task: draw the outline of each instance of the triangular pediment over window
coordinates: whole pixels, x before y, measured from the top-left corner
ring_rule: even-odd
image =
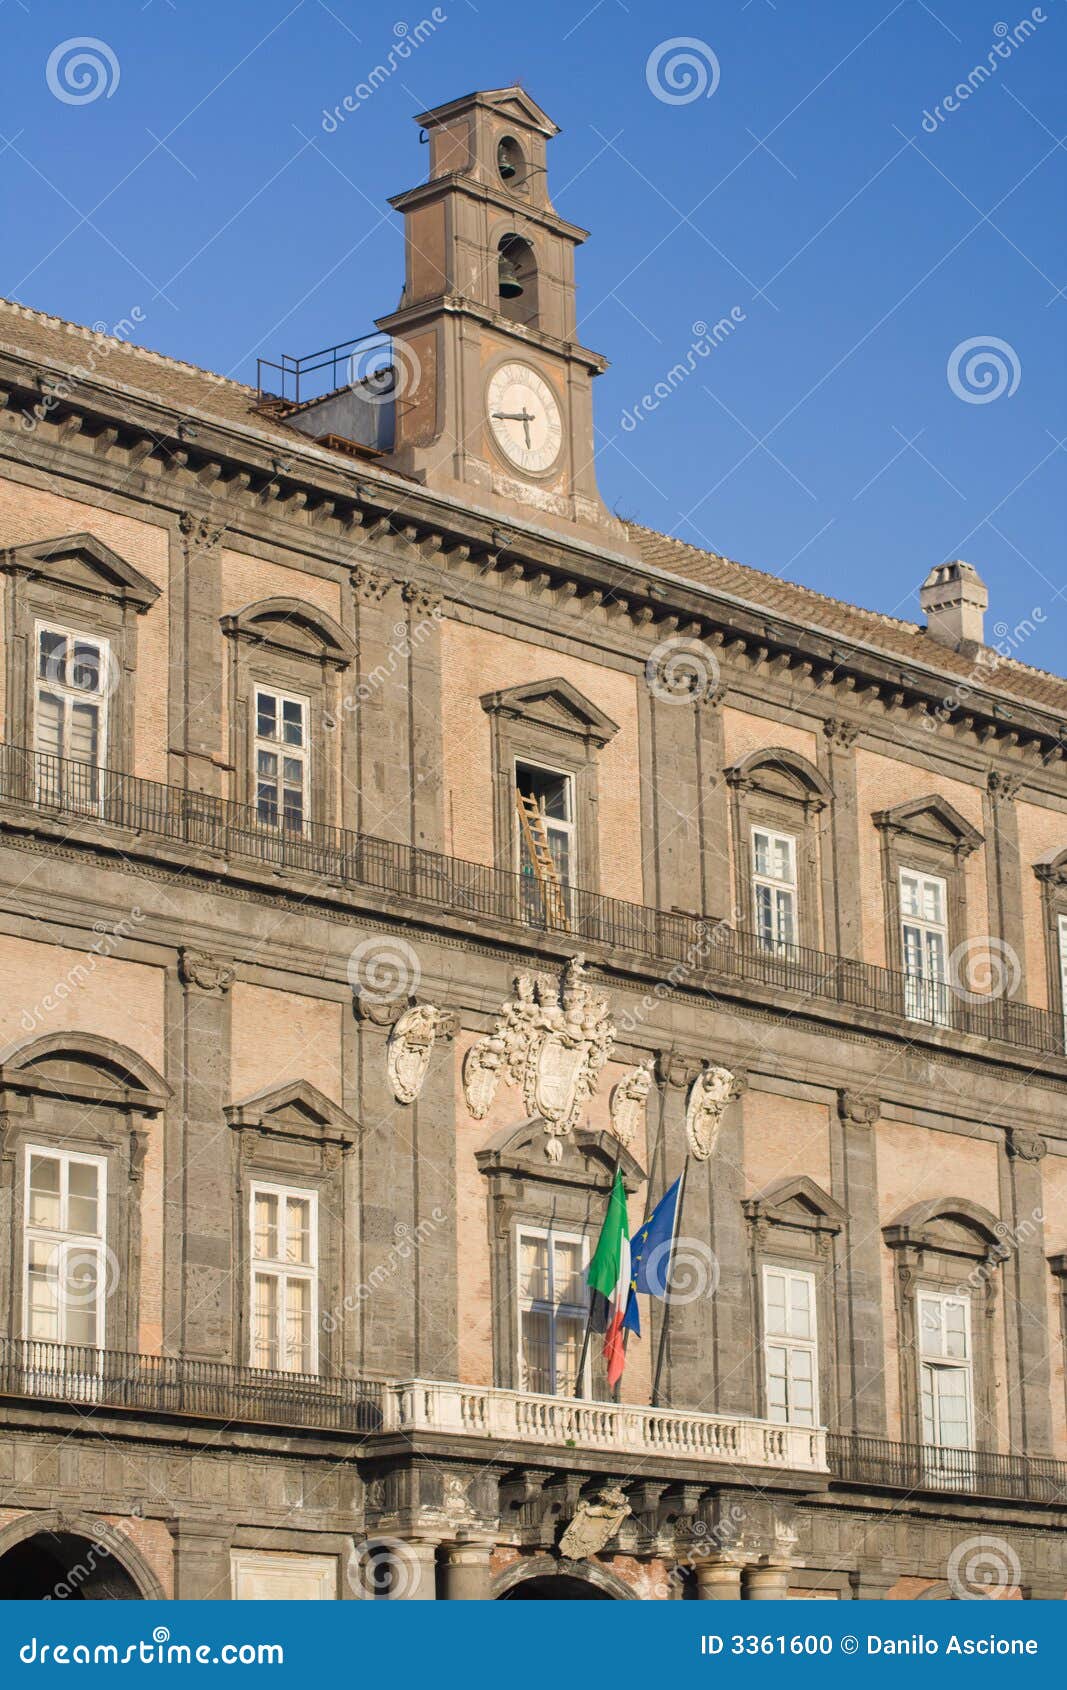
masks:
[[[567,680],[557,677],[483,695],[480,701],[487,713],[507,716],[554,731],[574,736],[602,748],[618,731],[618,725]]]
[[[105,543],[89,533],[82,532],[7,549],[0,553],[0,570],[132,606],[142,614],[160,597],[160,589]]]
[[[892,834],[900,834],[966,855],[983,844],[983,835],[961,815],[949,801],[935,793],[926,797],[875,813],[872,818],[876,827]]]
[[[770,1221],[782,1226],[834,1233],[841,1231],[845,1223],[845,1211],[827,1192],[808,1176],[792,1176],[777,1182],[757,1195],[744,1200],[743,1206],[749,1221]]]
[[[305,1141],[334,1141],[347,1147],[357,1142],[361,1129],[359,1123],[309,1082],[298,1079],[281,1087],[265,1090],[225,1109],[226,1121],[234,1129],[247,1128]]]

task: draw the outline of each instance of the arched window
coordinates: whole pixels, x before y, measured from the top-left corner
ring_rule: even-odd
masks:
[[[508,320],[528,326],[538,326],[538,282],[536,258],[532,246],[518,235],[508,234],[501,238],[498,247],[498,308]]]
[[[724,772],[733,796],[732,809],[738,928],[751,932],[766,949],[785,952],[796,945],[822,949],[823,924],[820,889],[821,861],[821,819],[832,799],[831,787],[812,763],[796,752],[777,746],[756,750]]]

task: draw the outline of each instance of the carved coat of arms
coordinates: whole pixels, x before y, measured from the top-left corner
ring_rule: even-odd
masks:
[[[571,1560],[585,1559],[602,1551],[615,1535],[623,1520],[631,1513],[631,1505],[621,1488],[616,1485],[601,1488],[595,1495],[580,1502],[559,1544],[560,1554]]]
[[[701,1071],[691,1086],[687,1102],[686,1131],[690,1152],[697,1161],[706,1161],[713,1154],[721,1129],[727,1106],[733,1099],[735,1091],[735,1078],[731,1072],[721,1067],[711,1067]]]
[[[455,1018],[450,1012],[440,1010],[430,1004],[416,1004],[404,1011],[396,1021],[389,1039],[386,1059],[390,1085],[398,1102],[412,1104],[418,1097],[425,1079],[436,1037],[452,1037],[455,1027]]]
[[[630,1147],[645,1116],[647,1098],[653,1083],[655,1057],[649,1057],[621,1078],[612,1090],[610,1104],[612,1125],[616,1135],[626,1149]]]
[[[493,1032],[472,1046],[464,1060],[463,1079],[468,1108],[476,1120],[486,1117],[502,1078],[520,1090],[528,1114],[543,1117],[547,1138],[546,1153],[552,1162],[562,1159],[561,1137],[573,1129],[587,1100],[595,1091],[614,1043],[615,1033],[606,1000],[598,996],[585,977],[584,960],[580,955],[567,964],[561,989],[553,976],[545,974],[518,976],[515,998],[504,1006]]]

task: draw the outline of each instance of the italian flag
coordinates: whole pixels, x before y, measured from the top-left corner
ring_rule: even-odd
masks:
[[[587,1272],[587,1281],[592,1293],[591,1325],[604,1333],[603,1353],[607,1366],[608,1384],[613,1388],[621,1377],[624,1369],[623,1322],[631,1287],[631,1256],[626,1199],[621,1173],[616,1173],[607,1212],[595,1252]]]

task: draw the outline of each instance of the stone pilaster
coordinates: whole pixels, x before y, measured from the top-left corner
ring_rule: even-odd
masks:
[[[358,760],[355,825],[360,831],[401,843],[410,843],[412,811],[411,730],[408,691],[407,624],[405,608],[394,578],[377,567],[361,564],[351,571],[358,626],[358,671],[354,686]]]
[[[407,581],[401,590],[407,617],[408,696],[412,795],[411,843],[428,850],[442,852],[445,848],[444,787],[444,750],[442,732],[442,698],[441,599],[415,583]]]
[[[837,1120],[830,1123],[834,1194],[846,1212],[845,1255],[834,1286],[839,1346],[837,1357],[839,1422],[842,1430],[884,1436],[887,1424],[884,1385],[885,1342],[881,1275],[882,1247],[878,1206],[875,1127],[881,1111],[878,1098],[843,1089],[838,1094]]]
[[[1045,1257],[1042,1177],[1040,1164],[1048,1148],[1039,1134],[1019,1129],[1006,1133],[999,1160],[1001,1218],[1008,1226],[1002,1242],[1006,1252],[1003,1263],[1008,1412],[1012,1452],[1034,1457],[1052,1453],[1050,1338],[1046,1313],[1048,1268]]]
[[[419,1378],[454,1379],[458,1377],[457,1247],[455,1079],[454,1017],[446,1013],[438,1017],[428,1069],[417,1099],[411,1106],[413,1141],[413,1204],[416,1224],[415,1249],[416,1308],[415,1369]]]
[[[858,806],[854,746],[860,727],[836,716],[823,722],[824,739],[821,751],[822,770],[833,792],[833,804],[821,816],[821,873],[823,908],[826,927],[825,948],[849,958],[861,958],[863,953],[860,894]]]
[[[233,1275],[240,1272],[233,1229],[233,1157],[231,1133],[222,1113],[230,1100],[231,1052],[230,990],[235,971],[228,962],[203,952],[187,949],[180,951],[178,973],[182,988],[177,1102],[182,1119],[181,1177],[183,1260],[180,1353],[198,1359],[235,1360],[233,1321],[234,1292]],[[168,1168],[168,1179],[178,1171]]]
[[[192,1520],[172,1520],[167,1523],[174,1542],[174,1595],[177,1600],[219,1600],[232,1598],[230,1555],[234,1528],[216,1521],[197,1518]]]
[[[388,1078],[387,1045],[392,1029],[408,1000],[378,1001],[366,995],[356,995],[353,1008],[359,1023],[359,1117],[364,1129],[361,1144],[363,1208],[362,1255],[359,1278],[363,1290],[363,1369],[402,1378],[416,1375],[417,1330],[416,1157],[416,1116],[411,1106],[401,1105],[394,1096]]]
[[[987,847],[987,876],[990,936],[1003,940],[1010,952],[1008,974],[1013,988],[1012,995],[1022,1001],[1029,1001],[1026,971],[1026,941],[1024,919],[1024,881],[1015,798],[1024,780],[994,769],[987,775],[987,792],[984,802],[984,818]],[[1032,893],[1033,877],[1027,872],[1025,879],[1028,890]]]
[[[180,687],[172,689],[174,717],[169,729],[172,750],[180,753],[178,769],[170,777],[178,784],[216,795],[221,792],[221,709],[224,653],[218,623],[223,610],[221,595],[220,542],[226,530],[224,521],[187,510],[179,518],[179,542],[174,555],[175,575],[172,584],[171,628],[173,653],[172,674],[180,678]]]

